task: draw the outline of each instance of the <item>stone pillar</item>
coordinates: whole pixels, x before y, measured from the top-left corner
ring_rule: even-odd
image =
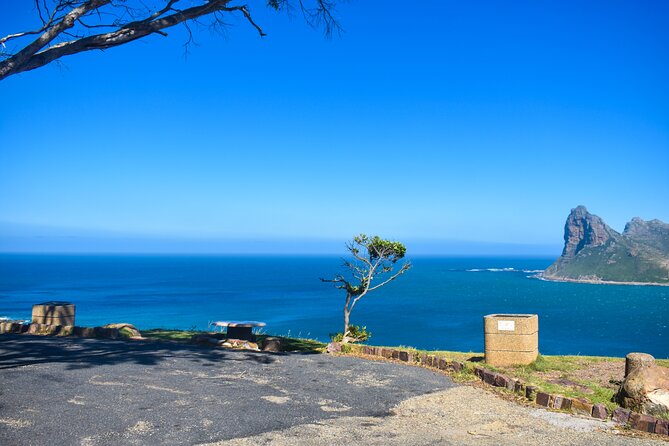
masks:
[[[69,326],[75,325],[75,305],[67,302],[57,302],[53,301],[39,304],[32,306],[32,324],[38,324]]]
[[[519,365],[526,365],[532,363],[538,357],[538,314],[492,314],[484,317],[484,338],[485,362],[491,365],[501,367]]]

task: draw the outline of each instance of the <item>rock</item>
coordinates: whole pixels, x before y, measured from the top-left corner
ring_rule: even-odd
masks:
[[[561,395],[555,395],[552,402],[551,406],[553,409],[560,410],[570,410],[571,406],[572,400]]]
[[[592,404],[587,400],[583,398],[576,398],[571,400],[571,411],[577,414],[588,416],[591,416],[593,408],[593,404]]]
[[[604,419],[603,420],[608,418],[608,411],[605,405],[600,403],[593,406],[592,417],[600,419]]]
[[[638,353],[630,353],[626,356],[625,369],[625,377],[627,377],[632,371],[644,366],[649,367],[655,365],[655,358],[649,354],[643,353]]]
[[[631,413],[630,409],[625,409],[621,407],[617,407],[614,411],[612,416],[613,420],[619,423],[623,424],[627,424],[629,420]]]
[[[630,425],[633,429],[642,431],[647,432],[654,433],[657,420],[656,418],[649,415],[632,412],[629,421]]]
[[[257,343],[243,339],[235,339],[229,338],[225,340],[221,340],[212,337],[213,342],[217,345],[224,347],[245,350],[249,350],[260,351]]]
[[[656,434],[665,435],[669,435],[669,421],[667,420],[657,420],[657,422],[655,428],[655,432]]]
[[[496,378],[497,373],[488,370],[484,370],[483,375],[483,380],[485,383],[490,385],[494,385]]]
[[[551,398],[551,395],[548,394],[544,392],[537,392],[536,397],[536,404],[537,404],[544,407],[549,407]]]
[[[522,395],[526,395],[526,388],[524,383],[520,381],[515,381],[514,388],[514,390],[517,394]]]
[[[413,354],[406,351],[400,351],[399,354],[399,360],[405,362],[412,362],[413,358]]]
[[[463,370],[465,366],[464,363],[457,361],[452,361],[451,364],[453,371],[457,373]]]
[[[327,345],[326,349],[326,353],[340,353],[342,344],[339,342],[331,342]]]
[[[533,401],[534,401],[537,395],[537,390],[538,390],[536,386],[527,386],[525,390],[525,395],[528,400]]]
[[[616,396],[616,401],[623,407],[644,414],[659,416],[669,416],[669,368],[649,364],[647,357],[645,362],[640,366],[632,370],[622,383]]]
[[[271,352],[280,352],[282,348],[282,343],[280,338],[274,337],[266,337],[263,342],[262,351]]]
[[[497,387],[508,387],[509,383],[509,378],[504,375],[498,373],[495,377],[494,383],[493,385]]]
[[[584,206],[578,206],[572,209],[565,224],[565,229],[564,236],[565,244],[562,255],[564,257],[575,257],[583,248],[600,246],[610,239],[614,231],[607,225],[603,221],[600,217],[589,213]]]
[[[484,378],[484,369],[480,367],[474,367],[474,375],[478,377],[479,379],[483,380]]]
[[[113,323],[102,326],[104,328],[118,329],[118,336],[128,338],[142,338],[142,334],[133,324],[127,323]]]

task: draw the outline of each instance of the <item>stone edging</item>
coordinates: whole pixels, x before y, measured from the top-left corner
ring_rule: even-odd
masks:
[[[121,337],[118,328],[98,327],[86,327],[37,324],[26,324],[14,322],[0,322],[0,334],[9,333],[54,336],[74,336],[88,338],[101,338],[116,339]]]
[[[542,407],[559,410],[567,410],[573,413],[602,420],[611,419],[619,424],[627,426],[635,430],[669,436],[669,420],[664,420],[648,415],[637,413],[618,406],[611,415],[604,404],[593,404],[585,398],[572,398],[540,392],[536,386],[528,386],[521,381],[481,367],[474,367],[474,375],[486,384],[496,387],[504,388],[524,397]],[[402,361],[416,365],[434,368],[445,371],[459,372],[467,366],[462,362],[424,353],[419,354],[415,352],[399,349],[358,345],[350,345],[352,353],[357,353]],[[329,343],[327,350],[330,353],[342,352],[341,343]]]

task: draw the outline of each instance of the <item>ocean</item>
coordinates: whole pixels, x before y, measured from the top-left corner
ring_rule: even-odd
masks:
[[[156,328],[207,329],[209,323],[218,320],[257,320],[267,322],[265,333],[298,336],[327,341],[330,333],[341,331],[344,294],[319,280],[342,272],[339,257],[279,256],[58,255],[1,254],[0,259],[0,317],[30,319],[32,304],[61,299],[77,304],[76,325],[92,326],[115,322],[131,322],[141,329]],[[547,282],[531,277],[551,263],[553,258],[489,257],[419,257],[410,259],[414,267],[397,280],[363,298],[352,312],[352,322],[367,327],[372,334],[369,344],[411,346],[415,348],[483,352],[483,315],[495,313],[535,313],[539,315],[539,349],[542,354],[560,354],[622,356],[634,351],[649,353],[659,358],[669,358],[669,287],[604,285]]]

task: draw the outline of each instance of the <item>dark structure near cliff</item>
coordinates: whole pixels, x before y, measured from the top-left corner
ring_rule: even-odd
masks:
[[[589,213],[583,205],[571,210],[566,222],[564,235],[565,245],[561,256],[548,268],[544,271],[543,276],[548,279],[584,281],[656,283],[669,283],[669,225],[657,220],[645,221],[637,217],[633,218],[626,226],[622,234],[612,229],[599,217]]]

